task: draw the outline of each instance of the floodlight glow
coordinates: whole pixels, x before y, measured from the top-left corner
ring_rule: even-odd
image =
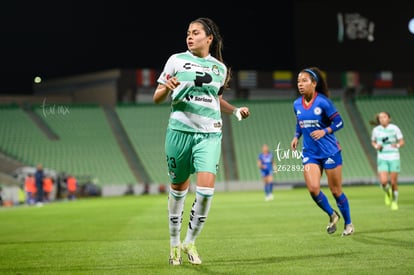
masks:
[[[410,33],[413,34],[414,34],[414,18],[413,18],[409,21],[408,28]]]
[[[42,80],[40,76],[36,76],[34,79],[34,83],[38,84],[42,82]]]

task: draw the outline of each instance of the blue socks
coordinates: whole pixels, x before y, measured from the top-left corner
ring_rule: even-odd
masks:
[[[269,195],[272,194],[273,190],[273,187],[274,183],[272,182],[268,184],[265,184],[264,189],[265,195]]]
[[[313,200],[314,200],[319,207],[330,216],[332,215],[334,210],[332,208],[329,203],[327,198],[323,192],[321,190],[320,193],[316,196],[311,195]]]
[[[344,219],[346,225],[351,223],[350,212],[350,210],[348,200],[344,193],[342,193],[339,197],[335,198],[336,200],[337,205]]]
[[[345,225],[350,224],[352,223],[350,215],[350,209],[348,200],[345,194],[343,192],[339,197],[335,197],[336,203],[344,219],[344,221]],[[330,216],[332,215],[334,210],[332,208],[329,203],[327,198],[324,193],[321,191],[320,192],[317,196],[312,196],[313,199],[321,209],[325,212]]]

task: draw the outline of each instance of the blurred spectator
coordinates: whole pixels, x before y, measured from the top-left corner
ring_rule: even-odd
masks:
[[[144,189],[142,193],[142,195],[146,195],[150,193],[150,187],[149,183],[145,182],[147,183],[144,183]]]
[[[20,186],[19,184],[18,193],[18,202],[16,202],[20,205],[21,205],[25,204],[26,196],[24,185],[25,184],[21,184]]]
[[[67,180],[66,178],[67,188],[67,195],[69,200],[77,199],[76,198],[77,182],[76,178],[72,175],[68,175]]]
[[[159,193],[162,194],[166,193],[166,186],[164,184],[160,184],[158,188]]]
[[[42,164],[38,164],[37,167],[37,169],[35,173],[36,193],[36,202],[38,205],[42,205],[44,196],[43,192],[43,183],[44,175],[43,168]]]
[[[129,184],[128,183],[127,188],[124,194],[125,195],[133,195],[134,193],[134,191],[133,184]]]
[[[29,173],[26,177],[25,179],[25,183],[24,187],[25,187],[26,198],[26,202],[28,205],[32,205],[35,203],[36,197],[36,186],[35,179],[33,175],[34,174]]]
[[[55,196],[57,200],[59,200],[63,198],[63,194],[65,183],[65,177],[66,179],[65,173],[59,173],[56,180],[56,196]]]
[[[48,176],[46,176],[45,178],[44,176],[43,182],[44,200],[45,202],[49,202],[50,200],[50,195],[53,189],[53,181],[52,177]]]

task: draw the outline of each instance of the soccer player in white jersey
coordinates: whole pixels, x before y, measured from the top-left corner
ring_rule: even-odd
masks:
[[[301,95],[294,101],[293,106],[294,113],[296,117],[296,128],[295,135],[291,143],[292,150],[296,150],[298,145],[299,138],[303,136],[302,157],[302,162],[304,166],[304,176],[306,185],[311,196],[314,201],[330,218],[327,228],[328,234],[333,234],[336,230],[336,225],[340,218],[339,213],[332,208],[327,198],[321,189],[320,182],[323,171],[326,173],[329,187],[338,207],[344,218],[344,229],[341,236],[347,236],[354,233],[354,227],[352,223],[348,199],[342,189],[342,157],[341,153],[342,149],[334,133],[343,128],[343,121],[333,102],[329,99],[330,93],[326,81],[318,67],[311,67],[300,71],[297,78],[297,86],[298,90]]]
[[[391,207],[392,210],[398,210],[398,175],[400,171],[400,158],[399,149],[405,144],[402,133],[399,127],[391,122],[391,115],[387,112],[380,112],[376,117],[376,127],[373,127],[371,139],[372,146],[377,150],[377,172],[380,183],[385,193],[385,204]],[[390,188],[389,181],[392,183]]]
[[[187,254],[189,262],[193,264],[201,264],[202,262],[195,245],[195,240],[202,230],[208,215],[214,192],[216,174],[221,152],[222,128],[221,113],[232,114],[239,120],[246,119],[249,115],[248,107],[237,108],[222,98],[223,91],[227,88],[231,76],[230,69],[225,64],[222,57],[223,42],[218,27],[214,21],[209,18],[197,18],[189,24],[186,37],[187,51],[171,55],[167,61],[161,74],[153,98],[155,103],[164,102],[170,95],[171,103],[171,111],[168,124],[165,143],[165,152],[169,176],[171,181],[168,202],[168,210],[170,241],[170,253],[169,264],[174,265],[181,265],[181,250]],[[184,203],[190,184],[190,176],[196,172],[196,193],[185,238],[182,243],[180,240]]]

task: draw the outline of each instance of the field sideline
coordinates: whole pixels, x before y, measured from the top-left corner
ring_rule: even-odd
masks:
[[[376,185],[343,187],[351,203],[352,217],[356,232],[353,236],[341,237],[343,219],[340,220],[338,231],[331,236],[326,233],[328,218],[314,203],[305,188],[275,190],[275,201],[265,202],[263,192],[256,191],[232,192],[216,192],[206,225],[196,243],[204,264],[193,267],[183,256],[183,265],[174,267],[168,265],[169,244],[167,214],[167,194],[159,195],[113,197],[82,199],[70,202],[56,202],[40,207],[21,206],[10,208],[0,208],[0,274],[319,274],[414,274],[414,184],[400,185],[399,211],[392,211],[384,205],[383,191]],[[188,221],[188,212],[194,197],[192,193],[187,196],[182,235],[183,239]],[[328,190],[323,188],[332,204],[337,208]]]

